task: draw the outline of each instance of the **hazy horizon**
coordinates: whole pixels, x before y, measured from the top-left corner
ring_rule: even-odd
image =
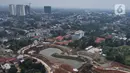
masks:
[[[4,5],[15,4],[24,4],[25,5],[31,3],[31,6],[34,7],[38,7],[49,6],[61,8],[84,8],[99,9],[114,9],[114,5],[117,4],[125,4],[126,5],[126,9],[130,10],[130,1],[128,0],[123,1],[125,0],[106,0],[108,1],[104,0],[96,0],[98,1],[92,0],[75,0],[77,1],[73,0],[54,0],[56,1],[52,0],[54,1],[50,0],[21,0],[23,1],[19,0],[0,0],[0,5]]]

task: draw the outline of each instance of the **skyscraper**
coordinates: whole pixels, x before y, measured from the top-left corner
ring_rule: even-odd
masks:
[[[14,15],[12,16],[16,15],[16,8],[14,4],[10,4],[9,7],[9,8],[10,15]]]
[[[29,15],[30,13],[30,6],[29,5],[25,5],[25,11],[26,15]]]
[[[25,16],[26,15],[25,12],[25,6],[23,5],[16,5],[16,15],[19,16]]]
[[[47,13],[51,13],[51,6],[44,6],[44,12]]]

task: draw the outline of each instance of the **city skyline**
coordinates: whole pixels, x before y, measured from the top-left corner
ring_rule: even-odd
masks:
[[[10,3],[9,8],[10,15],[14,16],[18,15],[16,16],[23,16],[31,14],[30,13],[30,6],[28,5],[17,5],[11,4]]]
[[[9,0],[11,1],[7,0],[0,0],[0,5],[16,4],[23,4],[27,5],[27,4],[31,3],[31,6],[34,7],[40,7],[49,6],[61,8],[85,8],[100,9],[113,9],[115,4],[124,4],[126,7],[126,9],[130,9],[130,2],[127,0],[123,1],[125,0],[108,0],[110,1],[102,0],[97,0],[99,1],[91,0],[75,0],[77,1],[73,0],[61,0],[63,1],[59,0],[54,0],[56,1],[48,0],[21,0],[23,1],[19,0]]]

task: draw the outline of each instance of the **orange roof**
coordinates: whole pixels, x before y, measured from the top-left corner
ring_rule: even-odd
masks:
[[[61,45],[67,45],[71,42],[73,41],[71,40],[67,41],[59,42],[56,42],[56,44]]]
[[[55,39],[60,41],[64,39],[64,37],[63,36],[62,36],[55,37],[57,38]]]
[[[97,37],[95,41],[96,43],[100,43],[106,39]]]
[[[0,58],[0,62],[4,62],[11,61],[17,61],[17,59],[15,58]]]

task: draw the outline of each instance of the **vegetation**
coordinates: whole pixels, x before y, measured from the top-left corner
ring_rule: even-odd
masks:
[[[76,48],[79,49],[77,48],[84,49],[89,46],[92,45],[92,46],[96,46],[95,39],[94,37],[88,37],[90,38],[84,37],[78,40],[75,40],[75,41],[68,44],[68,46],[75,48]]]
[[[100,44],[100,46],[105,46],[114,47],[123,46],[125,41],[117,39],[106,39],[105,41]]]
[[[40,63],[36,63],[36,60],[29,59],[25,59],[25,61],[19,64],[21,69],[21,73],[46,73],[45,67]]]
[[[93,37],[88,38],[84,37],[79,40],[77,40],[71,43],[69,43],[69,46],[74,48],[79,49],[79,47],[81,51],[81,49],[85,49],[85,48],[91,45],[96,47],[99,46],[103,48],[103,54],[106,54],[106,58],[109,60],[110,60],[114,61],[119,62],[126,65],[130,65],[130,46],[126,46],[125,45],[125,41],[123,40],[115,39],[109,38],[111,39],[107,39],[103,42],[98,44],[96,44],[94,40],[96,39]],[[129,41],[127,41],[126,44],[128,45],[129,43]]]
[[[63,30],[57,30],[53,31],[49,31],[51,32],[52,35],[53,33],[52,37],[56,37],[60,35],[63,36],[65,35],[65,31]]]
[[[17,73],[17,69],[13,64],[10,69],[9,68],[8,73]]]
[[[14,51],[16,51],[23,47],[28,45],[32,43],[34,41],[30,39],[32,38],[24,38],[19,40],[14,39],[10,40],[9,41],[4,43],[6,45],[10,45],[9,48],[10,49]]]
[[[113,60],[119,62],[123,64],[130,65],[129,61],[130,63],[129,55],[130,57],[130,46],[121,46],[119,47],[103,47],[103,53],[106,54],[106,58],[109,60]]]

